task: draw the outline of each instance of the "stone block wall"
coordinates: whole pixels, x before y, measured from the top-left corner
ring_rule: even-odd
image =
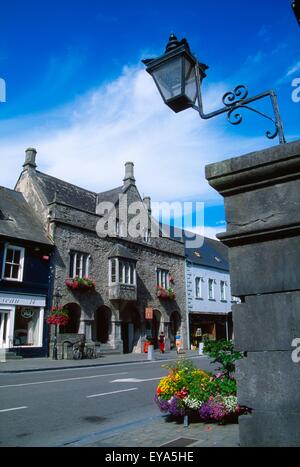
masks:
[[[218,236],[230,249],[229,254],[232,294],[241,298],[242,303],[233,307],[235,347],[244,353],[245,358],[239,361],[237,367],[238,395],[240,404],[253,408],[252,414],[240,418],[240,442],[242,446],[300,446],[300,364],[292,360],[293,340],[300,337],[300,142],[298,141],[206,166],[206,176],[210,184],[224,197],[227,226],[227,232]]]

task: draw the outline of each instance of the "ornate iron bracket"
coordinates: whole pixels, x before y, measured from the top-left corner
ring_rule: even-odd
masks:
[[[239,85],[232,91],[228,92],[223,96],[222,100],[224,107],[216,111],[206,114],[203,111],[203,107],[201,91],[201,87],[203,76],[200,76],[200,70],[198,63],[195,68],[196,72],[198,106],[194,104],[193,108],[198,111],[201,118],[204,119],[208,119],[227,112],[227,120],[233,125],[238,125],[243,121],[243,117],[240,113],[236,112],[239,109],[246,109],[256,113],[269,120],[274,124],[275,128],[273,132],[269,131],[266,132],[266,138],[273,139],[278,135],[280,144],[285,144],[286,142],[282,123],[279,111],[277,97],[274,91],[270,90],[255,96],[248,98],[248,91],[247,87],[243,85]],[[274,113],[274,118],[271,117],[260,111],[249,106],[248,104],[267,97],[270,97]]]

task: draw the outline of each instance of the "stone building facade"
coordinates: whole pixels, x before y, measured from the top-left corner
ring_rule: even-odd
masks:
[[[148,227],[138,238],[125,233],[130,221],[134,221],[134,216],[125,211],[121,199],[126,196],[127,206],[131,206],[133,202],[142,202],[144,216],[155,225],[151,216],[151,199],[146,197],[142,200],[135,183],[133,163],[126,163],[123,185],[107,192],[97,193],[86,190],[38,171],[36,167],[36,150],[28,148],[22,172],[16,185],[16,190],[21,192],[34,211],[38,213],[47,233],[55,244],[52,267],[53,271],[52,296],[61,296],[60,303],[68,308],[71,319],[68,325],[58,331],[59,353],[62,353],[62,341],[74,339],[80,335],[84,334],[88,342],[100,343],[101,352],[120,353],[143,352],[146,336],[152,336],[156,345],[158,334],[164,330],[167,348],[174,346],[176,333],[180,332],[185,346],[187,341],[185,274],[185,250],[183,241],[167,238],[160,235],[153,237]],[[105,215],[100,209],[108,202],[111,210],[116,207],[115,234],[104,237],[99,230],[99,224],[104,225]],[[96,286],[90,290],[72,289],[65,284],[65,280],[84,275],[92,278]],[[176,296],[171,298],[158,298],[157,285],[173,288]],[[152,313],[152,319],[146,319],[145,314],[146,309]],[[123,223],[127,214],[127,224]]]

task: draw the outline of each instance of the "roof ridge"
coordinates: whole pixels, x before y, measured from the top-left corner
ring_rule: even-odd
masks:
[[[122,189],[123,191],[123,185],[119,186],[118,187],[107,190],[97,193],[97,195],[100,195],[108,193],[112,191],[116,191]]]

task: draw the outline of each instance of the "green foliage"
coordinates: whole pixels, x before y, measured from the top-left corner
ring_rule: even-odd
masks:
[[[204,345],[203,352],[213,359],[213,363],[219,363],[221,366],[218,368],[220,371],[228,376],[235,371],[235,362],[240,359],[243,358],[243,354],[241,352],[235,351],[233,342],[222,339],[223,340],[213,341],[205,340]]]

